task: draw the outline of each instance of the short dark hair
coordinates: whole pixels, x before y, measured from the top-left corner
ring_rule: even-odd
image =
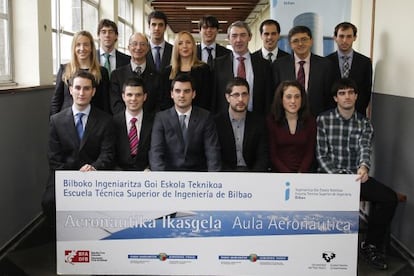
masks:
[[[118,36],[118,29],[116,23],[108,19],[101,19],[98,25],[97,32],[98,37],[99,35],[99,34],[103,27],[111,27]]]
[[[280,25],[278,22],[278,21],[272,19],[269,19],[265,20],[261,23],[259,29],[261,35],[263,33],[263,29],[264,25],[275,25],[278,33],[280,34],[281,30]]]
[[[304,121],[310,114],[308,100],[305,89],[297,80],[285,80],[280,83],[275,92],[270,112],[272,119],[279,124],[283,123],[286,117],[285,112],[283,105],[283,99],[284,93],[287,88],[292,86],[297,88],[300,92],[301,96],[301,105],[298,111],[298,121]]]
[[[144,94],[147,93],[147,92],[143,79],[138,77],[129,77],[124,83],[122,89],[122,93],[124,93],[127,86],[128,87],[142,87]]]
[[[292,28],[291,28],[288,34],[288,39],[290,43],[290,41],[292,36],[299,33],[306,33],[312,40],[312,33],[310,29],[306,26],[298,25],[300,26],[296,26]]]
[[[236,77],[230,80],[229,80],[226,86],[225,94],[229,94],[231,93],[234,86],[244,86],[246,87],[248,92],[249,92],[249,85],[246,79],[240,77]]]
[[[70,87],[73,86],[74,79],[77,78],[82,78],[91,80],[92,86],[94,88],[96,88],[97,85],[96,80],[93,74],[85,70],[77,70],[69,80],[68,84]]]
[[[354,80],[350,78],[343,78],[336,81],[335,82],[332,87],[331,94],[333,97],[338,95],[337,94],[338,90],[350,88],[354,90],[357,95],[358,93],[358,89],[356,84]]]
[[[181,74],[177,74],[175,78],[172,80],[171,85],[171,89],[172,91],[176,82],[190,82],[192,90],[196,89],[195,88],[195,84],[193,79],[189,73],[179,73]]]
[[[219,29],[219,22],[217,18],[211,15],[208,15],[204,16],[200,19],[198,25],[200,31],[203,26],[216,28]]]
[[[342,22],[337,25],[334,30],[334,36],[336,37],[339,30],[341,29],[346,30],[351,28],[353,32],[353,35],[356,36],[357,34],[357,27],[353,24],[349,22]]]
[[[152,17],[153,18],[159,19],[163,20],[166,26],[168,25],[168,20],[166,14],[161,11],[155,11],[151,12],[148,16],[148,25],[150,25]]]

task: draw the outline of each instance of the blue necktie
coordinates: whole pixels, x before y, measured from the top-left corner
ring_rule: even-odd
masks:
[[[82,140],[83,135],[84,131],[84,129],[82,119],[85,114],[83,113],[77,113],[76,116],[77,120],[76,124],[76,128],[78,133],[79,140]]]
[[[159,46],[155,46],[156,51],[155,62],[156,70],[159,71],[160,71],[161,63],[161,58],[160,51],[161,47]]]

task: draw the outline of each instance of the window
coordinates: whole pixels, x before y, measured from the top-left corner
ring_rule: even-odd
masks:
[[[133,5],[132,0],[119,0],[118,3],[118,39],[118,50],[122,51],[123,53],[127,52],[129,38],[132,34],[133,32]]]
[[[0,82],[3,83],[10,82],[12,81],[11,52],[11,44],[10,46],[11,41],[10,36],[11,32],[10,25],[11,20],[10,19],[9,0],[0,0]]]
[[[60,64],[66,63],[70,60],[71,54],[71,49],[70,51],[73,36],[78,31],[83,30],[87,30],[96,38],[96,32],[97,22],[99,21],[98,16],[99,0],[51,0],[52,10],[52,22],[53,56],[53,73],[56,74]]]

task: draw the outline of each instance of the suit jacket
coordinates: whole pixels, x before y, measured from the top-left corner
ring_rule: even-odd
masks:
[[[353,55],[352,62],[349,74],[349,78],[353,79],[355,81],[359,91],[358,96],[356,103],[356,109],[360,114],[366,115],[366,110],[369,104],[371,98],[372,84],[372,65],[371,60],[367,57],[355,51],[354,50]],[[341,78],[341,73],[339,65],[339,59],[337,51],[327,56],[327,57],[331,62],[332,66],[333,78],[335,81]]]
[[[245,122],[245,128],[243,138],[243,156],[249,171],[266,172],[269,167],[269,156],[267,135],[264,118],[263,117],[251,112],[247,112]],[[237,166],[237,161],[235,139],[233,130],[228,111],[226,112],[222,112],[215,117],[215,121],[217,129],[221,149],[222,171],[235,171]]]
[[[87,122],[82,140],[80,141],[75,127],[74,118],[71,107],[67,108],[56,114],[50,116],[49,141],[49,149],[48,153],[50,170],[79,170],[83,165],[88,164],[92,165],[98,170],[110,169],[113,165],[114,153],[114,138],[112,117],[108,114],[92,106]]]
[[[276,58],[272,63],[273,63],[278,59],[285,56],[289,56],[290,54],[284,51],[279,48],[278,51]],[[268,60],[267,59],[263,57],[262,50],[261,48],[259,49],[252,54],[253,55],[257,55],[261,57],[263,59],[268,62]]]
[[[130,63],[130,56],[121,52],[117,50],[115,50],[116,68],[119,68],[126,65]],[[98,62],[100,61],[100,57],[101,53],[99,48],[97,51]]]
[[[193,106],[188,125],[187,136],[187,143],[185,143],[183,137],[177,113],[174,107],[168,109],[157,113],[155,117],[153,127],[151,139],[151,147],[149,157],[151,170],[156,171],[217,171],[221,170],[220,149],[216,128],[213,120],[210,116],[209,112],[196,106]]]
[[[50,115],[57,113],[66,108],[72,106],[73,102],[73,99],[70,93],[68,84],[63,81],[62,78],[63,72],[64,74],[66,64],[61,64],[59,70],[57,74],[55,90],[51,100]],[[97,85],[95,94],[92,99],[91,104],[106,112],[110,113],[109,102],[109,79],[107,69],[101,66],[100,68],[101,72],[102,79]]]
[[[219,57],[223,56],[227,54],[231,53],[231,50],[230,50],[223,46],[217,43],[216,42],[216,47],[215,51],[216,51],[215,59],[214,58],[213,63],[214,65],[214,60]],[[202,60],[202,53],[201,44],[198,44],[197,47],[197,56],[199,60]],[[213,69],[215,68],[210,68]]]
[[[307,94],[311,112],[315,117],[320,114],[320,113],[333,107],[334,105],[333,97],[331,96],[332,80],[332,73],[331,64],[329,60],[317,55],[311,54],[310,61],[310,67]],[[296,80],[294,55],[289,55],[276,60],[272,65],[272,69],[274,84],[275,86],[274,91],[282,81],[289,80]]]
[[[113,71],[111,75],[110,86],[110,104],[112,113],[116,114],[125,110],[125,106],[124,102],[122,98],[122,90],[124,82],[129,78],[137,76],[135,72],[133,71],[130,63]],[[144,72],[142,72],[141,77],[143,78],[144,82],[147,92],[147,98],[145,102],[143,107],[146,112],[154,112],[159,110],[161,98],[160,89],[160,76],[155,70],[150,67],[146,66]]]
[[[165,42],[165,46],[162,57],[161,58],[160,72],[163,72],[167,66],[169,66],[171,62],[172,50],[173,47],[171,43]],[[152,49],[149,49],[149,50],[146,56],[147,60],[146,61],[147,66],[151,67],[153,71],[157,71],[155,65],[154,58],[152,54]]]
[[[253,88],[253,111],[259,114],[266,114],[270,108],[272,83],[271,79],[270,66],[268,62],[257,56],[251,55],[251,61],[254,75]],[[225,97],[225,92],[228,81],[234,78],[233,65],[233,54],[232,52],[224,56],[217,58],[215,62],[215,68],[220,68],[220,70],[214,70],[214,94],[212,110],[216,113],[228,110],[228,103]]]
[[[136,154],[133,158],[130,153],[130,146],[126,122],[125,115],[125,111],[123,111],[115,115],[114,114],[115,140],[115,166],[120,168],[123,170],[127,170],[142,171],[149,167],[148,153],[150,148],[152,127],[154,118],[154,114],[146,112],[143,113],[142,123],[140,132],[139,139],[137,155]]]
[[[201,107],[208,110],[211,110],[212,101],[212,97],[213,81],[212,73],[208,65],[203,63],[202,65],[198,66],[193,66],[190,72],[188,72],[191,76],[195,83],[196,95],[192,103],[197,106]],[[161,77],[162,81],[162,88],[164,100],[161,109],[166,109],[172,107],[174,104],[171,98],[171,85],[172,81],[169,78],[171,71],[171,66],[167,66]],[[181,73],[186,73],[184,72],[178,72]]]

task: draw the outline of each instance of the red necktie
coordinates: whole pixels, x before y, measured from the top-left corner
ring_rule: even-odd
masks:
[[[243,57],[237,57],[237,59],[239,62],[237,69],[237,77],[240,77],[246,79],[246,73],[245,64],[244,62],[245,58]]]
[[[130,123],[131,123],[131,127],[128,135],[130,144],[130,148],[131,156],[135,156],[137,153],[139,139],[138,141],[137,130],[137,129],[135,124],[137,120],[136,118],[131,118]]]
[[[300,65],[297,75],[297,80],[305,89],[305,78],[304,65],[305,61],[301,60],[303,61],[299,61],[299,65]]]

